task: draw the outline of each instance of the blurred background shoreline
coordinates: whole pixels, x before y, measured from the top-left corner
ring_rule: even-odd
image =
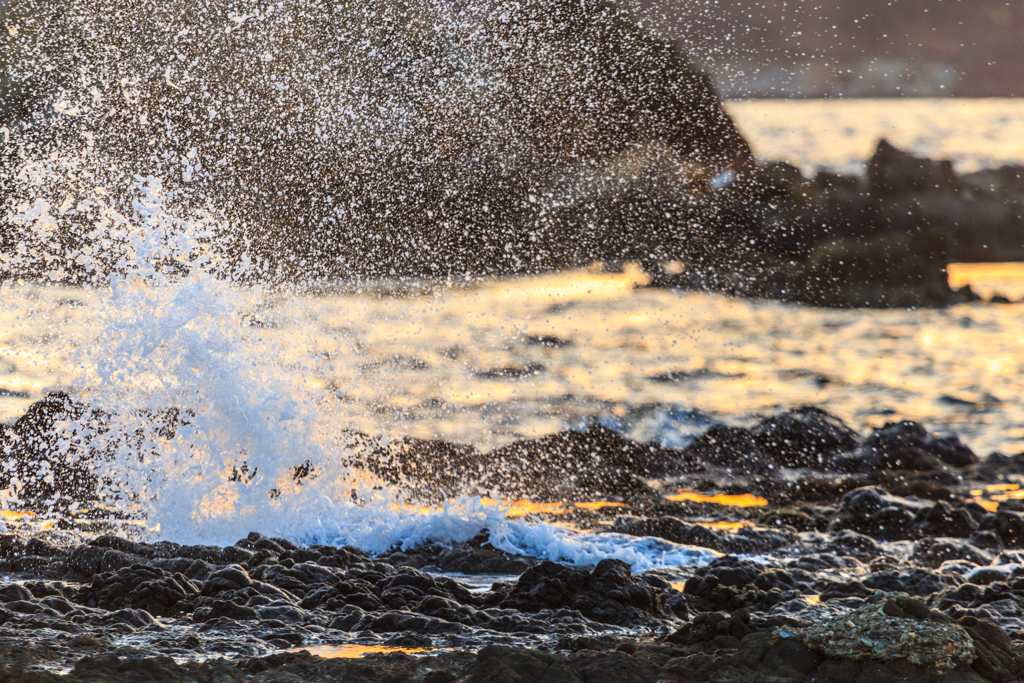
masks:
[[[1024,4],[1002,0],[973,0],[961,2],[926,0],[828,0],[780,2],[775,1],[719,0],[713,7],[685,0],[643,0],[634,11],[664,36],[680,42],[713,77],[721,97],[728,99],[911,97],[1010,97],[1024,95],[1024,69],[1020,68],[1021,37],[1024,33]]]

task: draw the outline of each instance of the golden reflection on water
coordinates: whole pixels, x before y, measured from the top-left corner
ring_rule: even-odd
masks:
[[[446,439],[487,449],[551,433],[594,416],[623,418],[632,438],[660,440],[672,423],[650,413],[654,406],[677,406],[727,418],[771,413],[802,404],[822,405],[860,430],[901,419],[919,420],[933,428],[953,430],[982,455],[997,449],[1010,455],[1024,449],[1024,366],[1024,316],[1020,305],[969,304],[940,310],[826,310],[698,293],[634,288],[640,276],[635,270],[624,273],[575,272],[522,278],[485,280],[421,295],[323,294],[284,299],[244,293],[263,325],[240,329],[254,350],[252,361],[294,379],[297,392],[307,392],[325,429],[340,425],[367,433]],[[10,422],[48,390],[64,388],[73,380],[75,352],[82,344],[97,344],[101,292],[0,284],[0,420]],[[954,268],[951,277],[977,277],[977,272]]]
[[[1024,298],[1024,263],[1012,262],[994,262],[992,263],[952,263],[947,266],[948,279],[951,287],[959,288],[969,284],[974,292],[989,300],[994,294],[1000,294],[1015,302]]]
[[[329,659],[340,658],[344,659],[361,657],[365,655],[379,653],[399,653],[412,654],[434,652],[434,648],[409,648],[392,646],[374,645],[345,644],[343,645],[318,645],[298,648],[294,651],[304,651],[316,656]]]
[[[623,508],[627,507],[627,504],[621,502],[599,501],[587,501],[583,502],[578,502],[574,503],[575,507],[590,511],[596,511],[605,508]]]
[[[987,485],[982,489],[971,490],[969,499],[983,507],[990,512],[997,512],[1000,503],[1012,500],[1024,500],[1024,491],[1019,484],[1008,483]]]
[[[849,172],[862,170],[864,162],[872,155],[879,138],[884,137],[897,146],[924,157],[952,159],[959,171],[968,172],[1024,162],[1024,136],[1019,134],[1024,125],[1024,98],[941,99],[921,98],[846,100],[756,100],[727,102],[725,106],[751,145],[756,155],[764,159],[785,160],[803,168],[806,174],[824,166]]]
[[[768,505],[768,500],[752,494],[718,494],[708,495],[686,490],[680,489],[678,493],[666,495],[665,498],[674,502],[698,502],[711,503],[725,506],[746,507],[755,507]]]

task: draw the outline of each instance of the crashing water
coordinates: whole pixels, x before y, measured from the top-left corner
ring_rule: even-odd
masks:
[[[389,275],[397,262],[410,261],[416,271],[445,272],[443,246],[489,260],[495,252],[517,260],[507,235],[494,234],[482,245],[461,238],[492,208],[474,190],[483,175],[513,180],[516,169],[543,166],[552,140],[522,141],[531,123],[516,128],[510,82],[522,77],[501,63],[522,46],[506,46],[509,7],[403,3],[381,5],[285,3],[234,4],[58,3],[45,7],[28,2],[9,5],[4,43],[15,72],[43,103],[35,115],[3,130],[5,154],[14,159],[16,184],[5,208],[15,239],[0,261],[11,278],[84,285],[96,302],[97,325],[81,333],[67,384],[86,412],[59,425],[59,454],[70,463],[89,454],[100,486],[95,508],[110,510],[112,520],[138,520],[134,533],[186,543],[229,544],[253,530],[303,543],[352,544],[373,552],[431,542],[466,541],[486,528],[496,548],[584,565],[609,557],[626,560],[637,569],[706,562],[716,553],[646,538],[580,534],[559,526],[507,519],[503,509],[477,497],[455,498],[427,511],[406,504],[408,494],[347,463],[353,434],[332,417],[332,391],[306,382],[303,366],[285,367],[276,360],[295,351],[251,332],[252,309],[263,297],[282,297],[332,273]],[[616,173],[632,173],[637,163],[679,163],[677,151],[592,139],[587,148],[568,155],[578,167],[550,178],[547,193],[528,201],[541,207],[582,200]],[[621,168],[587,170],[596,154],[625,150]],[[314,464],[315,476],[294,477],[303,462]],[[574,81],[577,64],[550,78]],[[452,244],[431,242],[436,225]],[[695,158],[693,164],[722,165],[721,160]]]
[[[105,323],[96,335],[82,340],[75,358],[74,397],[91,409],[82,418],[61,424],[61,456],[71,462],[82,453],[100,453],[93,466],[101,481],[100,504],[144,523],[151,537],[186,543],[229,545],[253,529],[304,544],[354,545],[372,552],[433,542],[463,542],[487,529],[493,546],[505,551],[588,565],[606,557],[625,560],[638,569],[704,563],[718,553],[657,540],[610,534],[592,536],[545,523],[506,519],[502,505],[485,504],[480,497],[458,498],[430,510],[402,504],[403,492],[345,463],[352,433],[330,418],[330,393],[323,387],[309,387],[301,370],[276,363],[282,344],[247,333],[246,317],[259,288],[240,288],[213,274],[201,240],[215,228],[209,219],[182,220],[172,216],[159,179],[139,179],[131,198],[132,213],[125,217],[104,206],[99,223],[118,227],[125,269],[109,277],[109,290],[101,291],[97,318]],[[15,216],[15,221],[37,235],[52,221],[51,208],[39,203]],[[297,481],[293,473],[302,460],[315,463],[316,476]],[[173,407],[176,423],[169,431],[161,416]]]

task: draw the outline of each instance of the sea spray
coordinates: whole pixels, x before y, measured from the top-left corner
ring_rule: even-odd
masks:
[[[479,497],[455,498],[431,509],[403,504],[409,493],[350,466],[351,432],[330,421],[330,393],[303,381],[301,372],[279,362],[282,340],[251,334],[252,309],[262,294],[258,288],[237,286],[216,273],[218,261],[205,242],[222,227],[208,215],[179,216],[157,177],[139,178],[124,194],[126,204],[118,210],[107,202],[95,221],[118,240],[119,268],[108,276],[109,287],[98,294],[104,326],[81,344],[76,359],[80,368],[75,399],[89,407],[80,418],[63,421],[60,451],[66,459],[94,453],[91,464],[100,483],[100,506],[143,525],[125,526],[121,531],[186,543],[229,544],[253,530],[307,544],[356,545],[372,552],[427,543],[464,542],[485,529],[498,550],[590,565],[605,557],[623,559],[637,568],[706,562],[716,554],[665,542],[610,534],[589,535],[538,522],[506,519],[503,505],[483,502]],[[15,217],[25,226],[60,219],[61,209],[39,204]],[[308,475],[295,476],[304,463]]]
[[[668,45],[648,39],[612,8],[504,4],[458,7],[428,2],[365,4],[259,3],[243,11],[227,2],[158,6],[146,2],[16,4],[5,14],[13,75],[36,94],[33,117],[4,128],[4,152],[15,181],[2,199],[15,248],[0,256],[4,276],[93,287],[103,323],[78,340],[73,398],[85,411],[61,422],[57,457],[88,462],[97,479],[99,499],[89,503],[140,522],[152,537],[199,543],[231,543],[252,530],[305,542],[351,543],[378,552],[395,545],[466,540],[486,528],[501,549],[585,563],[613,555],[643,566],[687,553],[609,535],[592,538],[554,527],[506,520],[501,509],[460,497],[427,512],[405,506],[409,493],[349,464],[352,433],[331,418],[331,395],[282,361],[301,340],[261,336],[248,326],[268,287],[342,271],[389,275],[399,263],[423,272],[445,271],[454,256],[491,266],[496,258],[514,269],[552,267],[542,217],[569,195],[586,201],[591,175],[622,166],[632,177],[652,153],[659,169],[680,166],[679,156],[699,147],[714,166],[731,162],[735,148],[710,149],[674,123],[664,130],[682,137],[668,145],[648,139],[662,115],[637,112],[640,138],[607,134],[619,124],[619,82],[603,83],[592,93],[606,117],[567,115],[576,132],[567,152],[523,115],[522,99],[548,91],[530,84],[547,79],[567,101],[582,101],[590,82],[577,71],[614,80],[572,33],[583,28],[639,64],[657,65],[667,56],[687,88],[703,88],[703,82]],[[519,31],[529,25],[553,49],[550,64]],[[693,113],[726,123],[714,98],[705,98]],[[541,221],[530,230],[505,220],[523,212]],[[537,253],[535,262],[519,257],[520,237]],[[588,170],[598,157],[621,154],[622,160]],[[661,95],[678,106],[675,81]],[[584,192],[567,192],[567,178],[578,178]],[[519,203],[508,192],[528,189]],[[537,112],[553,106],[542,95]],[[553,29],[534,19],[556,18]],[[689,170],[674,182],[691,183]]]

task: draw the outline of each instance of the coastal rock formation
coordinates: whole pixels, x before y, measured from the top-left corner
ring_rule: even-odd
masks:
[[[426,478],[453,481],[454,473],[489,462],[493,486],[535,486],[534,500],[553,504],[536,514],[549,521],[561,519],[627,549],[626,538],[663,552],[685,550],[699,566],[667,566],[640,572],[617,558],[582,567],[517,553],[486,528],[466,542],[395,546],[379,554],[252,533],[225,547],[132,539],[109,533],[123,527],[30,497],[8,518],[0,547],[0,680],[91,681],[355,680],[433,681],[566,680],[816,683],[821,680],[1010,683],[1024,676],[1024,503],[1004,494],[1024,472],[1024,455],[979,458],[954,437],[940,436],[913,422],[891,423],[863,436],[823,410],[805,407],[762,419],[748,428],[714,426],[683,451],[647,447],[601,427],[527,441],[488,454],[442,442],[402,442],[394,451],[361,437],[385,457],[381,472],[412,473],[404,454],[430,471]],[[3,434],[5,452],[17,453],[19,472],[29,472],[47,457],[57,482],[86,480],[69,474],[90,471],[88,458],[62,464],[53,448],[68,413],[81,422],[89,413],[62,396],[51,396]],[[577,488],[538,483],[590,469]],[[325,659],[300,649],[326,654],[371,652],[358,659]],[[571,506],[582,495],[615,496],[593,505]],[[531,472],[525,481],[511,476],[517,466]],[[172,429],[175,420],[157,416],[160,428]],[[314,477],[315,462],[295,474]]]
[[[349,3],[315,9],[299,2],[247,16],[245,30],[222,30],[223,3],[209,3],[181,15],[147,13],[122,2],[115,13],[65,1],[45,8],[15,1],[6,11],[26,28],[4,37],[20,76],[39,97],[71,87],[72,73],[88,79],[129,77],[127,96],[105,97],[102,111],[83,103],[79,120],[56,117],[51,128],[11,125],[16,146],[54,137],[63,155],[80,148],[78,125],[94,116],[118,118],[119,126],[98,126],[89,136],[90,157],[108,159],[145,178],[171,154],[184,181],[167,176],[185,208],[216,206],[233,227],[217,234],[217,243],[235,257],[249,256],[256,264],[246,277],[314,280],[324,277],[528,272],[586,264],[594,260],[643,259],[677,246],[686,229],[665,215],[685,212],[691,198],[707,192],[707,179],[727,168],[741,169],[750,161],[750,150],[721,105],[709,79],[692,64],[679,46],[650,34],[623,11],[603,2],[502,2],[448,6],[416,0],[402,0],[375,7]],[[46,250],[68,270],[64,278],[96,276],[74,259],[90,244],[78,217],[54,215],[61,227]],[[18,201],[46,196],[46,187],[10,188]],[[67,49],[87,31],[89,50]],[[194,54],[186,73],[177,56]],[[20,275],[40,266],[28,258]]]
[[[1010,168],[959,176],[949,162],[917,158],[882,140],[868,163],[867,178],[846,177],[822,171],[814,181],[804,178],[798,169],[781,162],[758,164],[732,186],[717,193],[709,200],[716,207],[710,219],[720,237],[715,248],[687,261],[681,273],[654,273],[652,285],[715,290],[739,296],[770,298],[812,305],[843,308],[943,306],[978,300],[968,287],[952,290],[945,267],[950,263],[1024,259],[1024,195],[1020,191],[1020,169]]]

